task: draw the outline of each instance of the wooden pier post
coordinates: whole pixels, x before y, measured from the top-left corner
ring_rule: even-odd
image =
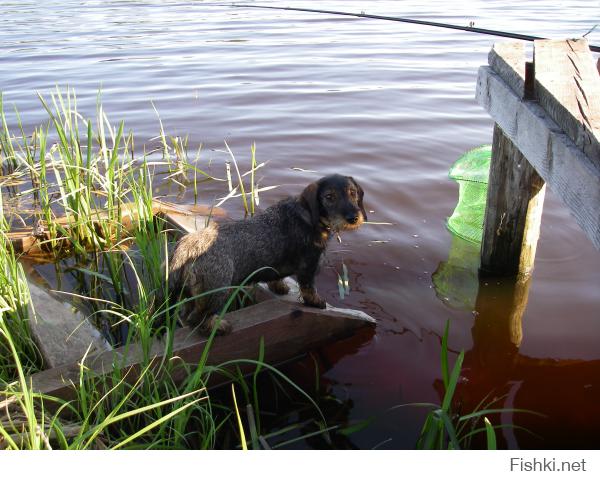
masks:
[[[533,268],[541,221],[545,191],[545,183],[518,149],[504,133],[497,123],[494,128],[485,222],[481,250],[481,274],[487,274],[509,276],[519,275],[526,276],[530,274]]]

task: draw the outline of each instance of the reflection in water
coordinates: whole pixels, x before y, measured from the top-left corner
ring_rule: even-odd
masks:
[[[534,358],[520,354],[519,349],[523,340],[523,319],[526,311],[532,276],[525,279],[477,279],[479,256],[478,245],[469,243],[459,238],[453,238],[449,259],[441,263],[432,278],[438,297],[454,308],[474,311],[474,323],[471,331],[473,342],[472,348],[466,352],[463,367],[463,378],[455,397],[461,404],[462,412],[468,412],[480,407],[481,400],[497,400],[493,408],[512,408],[533,411],[542,415],[535,415],[525,412],[497,415],[494,424],[509,422],[518,427],[513,431],[505,431],[505,446],[525,448],[597,448],[600,444],[596,434],[600,419],[600,390],[596,383],[600,376],[600,360],[588,361],[572,359]],[[436,386],[439,393],[443,393],[438,379]]]
[[[465,240],[455,235],[452,235],[451,245],[447,260],[440,263],[438,267],[432,276],[432,282],[437,296],[440,300],[451,308],[468,311],[474,310],[478,289],[479,245]]]

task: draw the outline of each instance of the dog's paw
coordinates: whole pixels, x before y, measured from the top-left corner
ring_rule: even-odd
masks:
[[[232,331],[232,327],[231,323],[227,320],[222,318],[219,319],[219,315],[215,314],[206,319],[206,320],[202,326],[202,332],[208,335],[216,328],[216,335],[226,335]]]
[[[303,296],[304,303],[308,306],[317,308],[324,309],[326,308],[326,304],[325,300],[316,293],[313,294],[308,296]]]
[[[326,303],[324,299],[319,295],[314,287],[310,287],[304,288],[300,287],[300,293],[305,305],[322,309],[326,309]]]
[[[276,281],[272,281],[268,282],[268,286],[269,290],[278,295],[286,295],[289,293],[290,289],[288,285],[286,284],[284,280],[274,280]]]

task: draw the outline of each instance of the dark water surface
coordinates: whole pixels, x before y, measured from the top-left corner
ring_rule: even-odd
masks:
[[[504,414],[494,420],[526,426],[538,436],[521,431],[504,432],[503,447],[600,447],[600,256],[552,192],[547,193],[535,272],[529,283],[515,286],[495,281],[477,284],[477,249],[453,239],[444,225],[457,200],[458,186],[446,177],[450,165],[466,150],[492,140],[492,121],[474,101],[477,68],[486,62],[494,37],[403,24],[300,13],[226,8],[185,1],[76,1],[0,2],[0,86],[6,102],[17,106],[28,129],[46,118],[34,92],[68,85],[76,89],[79,107],[93,117],[97,91],[101,87],[104,106],[113,122],[123,119],[142,145],[160,132],[152,100],[169,135],[190,136],[191,151],[203,143],[201,161],[211,161],[213,173],[224,176],[223,140],[227,140],[240,162],[248,164],[251,142],[256,142],[258,160],[270,162],[261,171],[260,186],[279,185],[261,196],[261,206],[269,205],[323,175],[336,172],[354,176],[363,185],[370,220],[392,225],[366,225],[360,231],[342,236],[343,244],[332,245],[327,266],[319,277],[319,289],[333,305],[364,309],[380,322],[374,334],[361,335],[318,352],[324,387],[345,406],[342,421],[354,422],[373,417],[371,425],[350,437],[353,447],[412,448],[423,417],[416,409],[389,409],[408,402],[440,402],[439,344],[447,318],[452,320],[449,345],[452,352],[467,351],[459,392],[466,412],[487,395],[503,397],[499,405],[536,410],[548,417]],[[599,1],[472,1],[455,5],[451,2],[377,1],[318,2],[318,7],[425,19],[553,37],[581,36],[599,21]],[[350,272],[351,295],[342,301],[339,297],[335,272],[344,261]],[[223,191],[211,185],[200,191],[200,202],[209,203]],[[310,364],[302,363],[288,369],[298,378],[311,377]],[[241,216],[240,202],[224,204],[233,216]],[[317,7],[317,2],[288,1],[285,6]],[[588,35],[591,43],[600,44],[600,31]],[[522,329],[511,325],[522,315]],[[191,192],[182,200],[192,202]]]

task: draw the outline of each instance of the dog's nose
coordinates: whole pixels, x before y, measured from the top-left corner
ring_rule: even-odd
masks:
[[[346,221],[351,224],[353,224],[357,223],[359,218],[358,215],[353,213],[354,214],[347,215],[346,217]]]

